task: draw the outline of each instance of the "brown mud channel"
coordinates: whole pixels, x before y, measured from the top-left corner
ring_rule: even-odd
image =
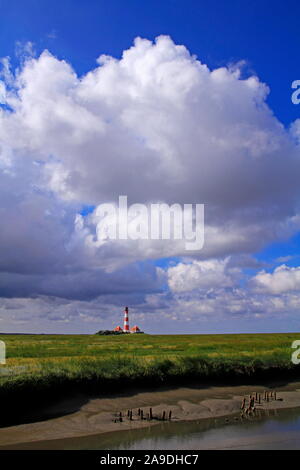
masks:
[[[267,386],[258,385],[191,388],[185,387],[144,391],[134,390],[122,394],[97,398],[77,397],[71,400],[61,401],[47,410],[48,414],[58,416],[41,421],[0,428],[0,449],[83,449],[143,448],[138,445],[144,445],[148,448],[168,448],[165,433],[181,436],[177,445],[173,438],[173,448],[182,448],[183,441],[186,448],[220,448],[257,448],[261,445],[270,446],[277,442],[277,448],[283,440],[282,428],[275,427],[270,434],[263,432],[263,438],[258,439],[255,435],[243,437],[239,427],[247,429],[254,424],[263,423],[281,416],[293,416],[298,413],[300,422],[300,382],[295,383]],[[276,389],[276,399],[264,400],[255,404],[255,411],[247,416],[241,417],[241,405],[243,398],[256,393],[263,397],[265,391],[272,391],[273,396]],[[191,438],[183,439],[190,433],[207,432],[213,429],[223,429],[220,435],[222,443],[214,439],[207,441],[199,438],[195,441]],[[290,430],[289,442],[300,442],[297,427]],[[139,408],[144,414],[144,420],[139,416]],[[132,420],[128,415],[128,410],[132,411]],[[148,417],[151,407],[152,419]],[[121,412],[123,421],[118,420]],[[167,420],[171,411],[171,421]],[[233,428],[231,435],[227,433]],[[162,432],[162,438],[157,439]],[[130,436],[130,445],[127,437]]]

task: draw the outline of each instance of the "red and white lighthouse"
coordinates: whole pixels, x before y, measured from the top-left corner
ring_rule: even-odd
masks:
[[[129,326],[129,320],[128,311],[129,311],[128,307],[125,307],[124,312],[124,326],[123,330],[124,332],[128,332],[130,331]]]

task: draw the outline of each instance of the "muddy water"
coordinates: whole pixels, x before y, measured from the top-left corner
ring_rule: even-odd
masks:
[[[270,411],[268,416],[249,419],[241,421],[238,416],[227,418],[209,419],[192,422],[164,423],[144,429],[123,431],[75,438],[29,443],[13,447],[23,449],[104,449],[135,450],[140,449],[145,450],[196,449],[300,449],[300,408],[286,410]]]

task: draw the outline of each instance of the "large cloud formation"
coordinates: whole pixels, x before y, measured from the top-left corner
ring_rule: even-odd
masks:
[[[0,86],[0,206],[2,221],[0,236],[0,293],[3,298],[33,299],[37,296],[80,302],[99,300],[100,305],[118,305],[126,295],[132,295],[131,301],[140,312],[166,311],[165,297],[171,306],[179,292],[185,292],[187,284],[195,297],[208,288],[225,289],[232,297],[240,270],[226,268],[229,259],[253,253],[272,241],[289,237],[300,228],[298,178],[300,167],[299,148],[294,129],[290,134],[273,114],[266,101],[269,90],[256,76],[244,76],[238,65],[211,70],[181,45],[176,45],[168,36],[159,36],[154,43],[138,37],[129,50],[124,51],[121,60],[101,54],[96,68],[79,77],[69,64],[45,51],[37,58],[27,57],[16,71],[10,71],[8,58],[2,60],[3,69]],[[97,206],[104,202],[116,202],[119,195],[127,195],[130,203],[205,203],[205,247],[191,259],[183,258],[178,265],[165,270],[155,268],[150,260],[166,257],[187,257],[184,245],[175,241],[108,241],[100,245],[95,243]],[[235,304],[227,310],[236,312],[238,300],[245,307],[244,293],[235,294]],[[90,215],[79,215],[83,206],[96,206]],[[192,304],[184,310],[196,308]]]

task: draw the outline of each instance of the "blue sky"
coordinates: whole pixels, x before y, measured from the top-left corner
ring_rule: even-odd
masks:
[[[0,321],[0,330],[53,331],[88,332],[100,326],[112,327],[125,303],[131,303],[133,318],[151,332],[168,332],[171,317],[173,332],[198,330],[204,332],[299,330],[298,309],[300,305],[300,271],[299,194],[297,188],[300,107],[291,103],[292,81],[300,79],[297,49],[300,23],[300,6],[298,1],[243,0],[211,1],[174,0],[82,1],[0,1],[0,57],[9,59],[11,75],[2,76],[7,98],[2,100],[2,138],[5,150],[2,200],[7,214],[7,232],[0,241],[6,259],[0,267]],[[181,251],[142,247],[112,250],[93,246],[94,253],[85,252],[93,225],[93,209],[106,199],[110,201],[126,190],[126,180],[132,201],[147,202],[156,197],[173,200],[178,192],[180,201],[197,197],[208,206],[210,236],[207,251],[188,258]],[[159,68],[172,59],[174,67],[180,67],[182,57],[174,45],[183,45],[190,54],[185,66],[179,73],[187,90],[190,85],[198,105],[193,104],[187,92],[182,103],[190,123],[177,141],[177,129],[184,126],[156,77],[156,70],[142,61],[142,49],[149,47]],[[228,77],[215,90],[202,69],[202,80],[207,80],[209,103],[200,110],[205,99],[194,83],[193,54],[211,70],[240,68],[240,78],[233,83]],[[170,167],[175,183],[164,191],[165,176],[154,177],[151,172],[159,160],[166,162],[170,154],[179,165],[186,159],[190,179],[182,182],[175,166]],[[119,71],[112,71],[116,95],[104,76],[97,82],[97,67],[109,70],[96,62],[101,53],[115,58]],[[254,75],[260,82],[251,98],[238,85]],[[105,139],[89,130],[99,124],[105,113],[105,123],[112,123]],[[155,120],[163,116],[164,123],[173,118],[168,136],[156,129]],[[127,56],[130,77],[127,82],[122,75],[122,55],[131,48],[133,54]],[[144,66],[155,85],[146,90],[147,73],[142,78],[135,75],[134,63],[139,72]],[[213,165],[206,168],[205,156],[197,153],[197,145],[211,153]],[[224,149],[224,158],[208,146],[215,138]],[[176,99],[181,100],[180,86],[169,81],[169,87]],[[203,190],[192,177],[203,167]],[[145,43],[132,45],[137,36],[153,42],[151,47]],[[239,164],[239,155],[251,155],[253,160]],[[149,177],[138,183],[139,175],[149,167]],[[15,235],[17,230],[25,230],[25,242]],[[171,42],[154,42],[161,35],[169,37]],[[149,117],[149,129],[142,126],[154,109],[153,122]],[[199,141],[194,127],[206,133]],[[63,66],[64,61],[71,66],[75,76]],[[217,172],[218,160],[228,160]],[[132,99],[130,88],[133,82],[136,98]],[[24,209],[24,223],[16,217]],[[204,184],[211,177],[213,189]],[[139,158],[142,153],[145,160],[140,167]],[[131,152],[134,158],[126,160],[127,152]],[[216,227],[218,231],[217,241],[213,239]],[[125,116],[122,123],[117,122],[120,115]],[[211,120],[206,130],[206,115]],[[258,113],[252,103],[258,101]],[[87,73],[95,78],[89,83]],[[34,229],[24,229],[26,222]],[[121,128],[122,140],[117,140]],[[212,279],[211,286],[204,279]]]

